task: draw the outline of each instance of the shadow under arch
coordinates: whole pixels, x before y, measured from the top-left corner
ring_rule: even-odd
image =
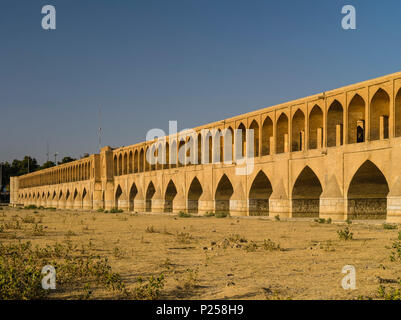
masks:
[[[133,211],[135,206],[134,203],[135,197],[137,196],[138,192],[138,190],[135,183],[133,183],[130,189],[129,196],[129,211]]]
[[[152,181],[151,181],[148,186],[146,193],[146,212],[152,212],[152,199],[154,195],[156,192],[156,190]]]
[[[323,189],[319,179],[312,169],[308,166],[306,166],[299,175],[293,187],[292,194],[292,217],[319,217],[320,199]]]
[[[271,183],[266,174],[261,169],[253,181],[249,194],[248,206],[249,208],[249,216],[269,216],[269,199],[273,191]]]
[[[217,212],[226,213],[230,213],[230,199],[234,192],[233,186],[232,185],[228,177],[227,177],[225,173],[221,178],[216,189],[215,198],[215,210],[217,214]]]
[[[387,213],[387,196],[389,192],[389,187],[386,179],[382,172],[374,163],[367,159],[359,168],[354,175],[349,186],[347,196],[348,202],[347,206],[348,210],[348,218],[357,220],[364,219],[386,219]]]
[[[115,208],[119,208],[119,200],[122,194],[123,193],[121,188],[119,184],[118,186],[115,193]]]
[[[165,194],[164,208],[164,212],[173,212],[173,201],[177,194],[177,190],[175,185],[173,181],[171,180],[170,180],[167,186]]]
[[[191,183],[188,193],[188,198],[187,203],[188,213],[198,213],[199,211],[199,199],[202,195],[203,191],[202,187],[197,177],[194,177],[194,178]]]

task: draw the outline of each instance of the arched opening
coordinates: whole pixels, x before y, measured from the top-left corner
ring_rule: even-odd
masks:
[[[178,155],[178,167],[183,167],[185,164],[185,154],[186,156],[185,147],[185,142],[184,140],[180,140],[179,142]]]
[[[130,189],[129,198],[129,210],[132,211],[134,210],[134,201],[137,194],[138,194],[138,190],[135,183],[133,183]]]
[[[260,156],[259,155],[259,126],[256,120],[253,120],[249,128],[251,130],[253,130],[254,138],[253,137],[254,144],[253,148],[254,148],[253,156],[256,157]]]
[[[270,117],[266,117],[262,127],[262,156],[270,155],[271,153],[271,139],[273,136],[273,123]]]
[[[117,164],[117,157],[115,154],[114,159],[114,164],[113,169],[114,167],[113,173],[114,171],[114,176],[117,176],[118,175]]]
[[[276,148],[276,153],[278,154],[286,152],[288,152],[288,118],[286,114],[282,113],[277,121],[277,127]]]
[[[118,186],[115,193],[115,208],[118,208],[119,206],[119,200],[122,194],[122,190],[119,184]]]
[[[187,205],[189,214],[190,213],[198,213],[199,203],[199,199],[202,195],[203,191],[202,187],[198,179],[196,177],[192,180],[188,193],[188,200]]]
[[[323,113],[321,109],[318,105],[315,105],[310,113],[309,118],[309,149],[318,149],[322,148],[323,144]]]
[[[129,172],[127,171],[128,169],[128,160],[127,153],[124,153],[123,160],[123,174],[125,175]]]
[[[177,191],[174,182],[171,180],[170,180],[167,186],[167,188],[165,194],[164,212],[172,212],[173,210],[173,203],[174,199],[177,194]]]
[[[139,159],[139,172],[144,172],[144,162],[145,160],[144,157],[145,159],[144,154],[144,149],[141,149]]]
[[[232,128],[230,127],[228,127],[228,128],[224,130],[224,162],[231,163],[235,162],[234,161],[234,133]]]
[[[298,109],[295,113],[292,119],[292,136],[291,151],[295,152],[304,150],[305,142],[305,116],[302,110]]]
[[[397,137],[401,137],[401,88],[396,95],[395,104],[395,136]]]
[[[168,169],[169,168],[170,158],[169,148],[169,144],[167,141],[165,144],[165,150],[164,157],[163,162],[164,160],[164,166],[163,164],[164,169]]]
[[[370,106],[370,140],[380,140],[389,138],[389,114],[390,98],[388,94],[383,89],[379,89],[372,98]]]
[[[65,200],[68,201],[70,197],[70,192],[71,191],[67,190]],[[39,194],[38,195],[39,197]]]
[[[139,157],[138,150],[135,150],[134,157],[134,173],[137,173],[139,170]]]
[[[348,143],[350,144],[357,143],[361,143],[365,141],[365,103],[361,96],[357,94],[352,99],[348,109]]]
[[[213,163],[213,139],[211,134],[209,132],[207,137],[208,145],[208,162],[209,164]]]
[[[217,187],[215,195],[215,209],[216,213],[219,212],[226,213],[230,213],[230,199],[234,192],[233,187],[230,181],[226,175],[224,174],[220,180]]]
[[[128,159],[128,173],[131,174],[133,173],[133,155],[132,151],[130,151]]]
[[[327,118],[327,147],[336,147],[343,145],[343,107],[339,101],[335,100],[330,106],[328,111]]]
[[[74,191],[73,198],[74,202],[78,196],[78,192],[76,188]]]
[[[201,164],[202,162],[202,138],[201,134],[198,134],[197,139],[197,164]]]
[[[150,182],[146,192],[146,212],[151,212],[152,210],[152,199],[156,191],[154,186],[153,183],[154,182]]]
[[[368,160],[356,172],[350,184],[348,191],[348,217],[351,219],[386,219],[387,211],[387,196],[389,192],[389,189],[387,181],[383,174],[377,167],[375,164]]]
[[[171,142],[170,157],[170,168],[176,168],[177,166],[177,144],[176,140],[174,140]]]
[[[249,216],[269,216],[269,199],[273,191],[272,186],[268,178],[264,172],[260,171],[253,181],[249,194],[249,198],[248,202],[249,208]]]
[[[239,132],[241,135],[241,150],[240,154],[239,154],[241,158],[245,158],[246,154],[246,129],[243,123],[241,123],[238,127]]]
[[[150,151],[149,152],[149,147],[147,147],[145,153],[145,170],[146,172],[150,171],[150,164],[148,160],[149,159],[149,155]]]
[[[155,171],[156,170],[157,154],[157,150],[155,144],[153,144],[150,149],[149,159],[151,163],[150,164],[150,169],[151,171]]]
[[[303,170],[298,177],[294,185],[292,193],[292,217],[319,217],[320,197],[323,191],[321,184],[318,178],[311,168],[307,166]]]
[[[120,154],[118,158],[118,175],[120,175],[121,176],[123,172],[123,163],[122,154]]]

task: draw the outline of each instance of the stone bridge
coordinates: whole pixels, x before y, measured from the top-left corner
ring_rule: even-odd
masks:
[[[126,147],[117,148],[103,147],[98,154],[76,161],[11,179],[11,204],[89,210],[118,208],[135,212],[179,212],[202,213],[223,211],[238,216],[323,217],[335,220],[354,219],[385,219],[389,222],[401,222],[401,72],[282,104],[195,128],[194,151],[184,154],[190,161],[175,161],[181,147],[185,147],[189,140],[180,133],[166,137],[161,149],[157,149],[156,154],[166,159],[165,163],[148,163],[146,155],[149,148],[154,152],[154,141],[149,141]],[[236,147],[235,139],[215,139],[213,135],[201,135],[202,130],[214,130],[219,132],[253,129],[253,147],[251,155],[247,147],[247,135],[243,133],[240,148]],[[253,168],[248,175],[236,174],[240,157],[253,159]],[[215,154],[211,146],[216,140],[220,142],[220,154]]]

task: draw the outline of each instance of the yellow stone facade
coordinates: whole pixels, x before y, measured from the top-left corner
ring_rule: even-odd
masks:
[[[250,175],[236,175],[237,158],[230,164],[215,158],[211,151],[206,152],[205,146],[210,143],[211,137],[200,137],[196,144],[196,157],[211,163],[203,164],[182,164],[151,164],[146,161],[147,148],[152,148],[153,140],[116,149],[104,146],[99,153],[84,159],[11,179],[11,204],[89,210],[118,208],[136,212],[177,212],[181,211],[201,214],[206,212],[227,211],[232,215],[264,215],[286,217],[319,217],[337,220],[352,219],[385,219],[389,222],[401,222],[401,72],[260,110],[193,129],[198,135],[203,129],[220,130],[253,129],[254,135],[253,169]],[[168,137],[162,151],[170,161],[186,141],[178,135]],[[222,156],[233,144],[221,144]],[[244,141],[242,153],[246,152],[246,141]]]

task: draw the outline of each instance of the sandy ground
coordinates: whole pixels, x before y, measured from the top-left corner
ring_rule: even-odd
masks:
[[[401,269],[401,262],[389,262],[390,247],[397,238],[398,230],[386,230],[381,223],[351,223],[350,228],[354,235],[354,241],[340,240],[336,231],[345,228],[345,224],[320,224],[311,220],[275,221],[264,218],[228,218],[202,217],[181,218],[176,215],[156,214],[149,215],[126,213],[115,214],[94,212],[78,212],[63,210],[56,211],[6,208],[0,211],[0,223],[28,216],[40,217],[41,223],[45,228],[45,235],[33,236],[28,227],[13,231],[18,238],[2,237],[0,243],[31,240],[33,244],[45,245],[68,240],[80,246],[91,242],[93,251],[108,258],[114,271],[120,273],[128,287],[134,286],[137,278],[164,273],[166,280],[160,299],[355,299],[362,296],[375,298],[381,279],[398,279]],[[352,265],[356,268],[357,290],[347,292],[341,287],[342,269],[345,265]],[[271,251],[264,249],[262,245],[267,238],[280,245],[281,250]],[[234,237],[231,235],[240,235],[243,242],[223,241]],[[256,243],[257,249],[252,252],[252,241]]]

